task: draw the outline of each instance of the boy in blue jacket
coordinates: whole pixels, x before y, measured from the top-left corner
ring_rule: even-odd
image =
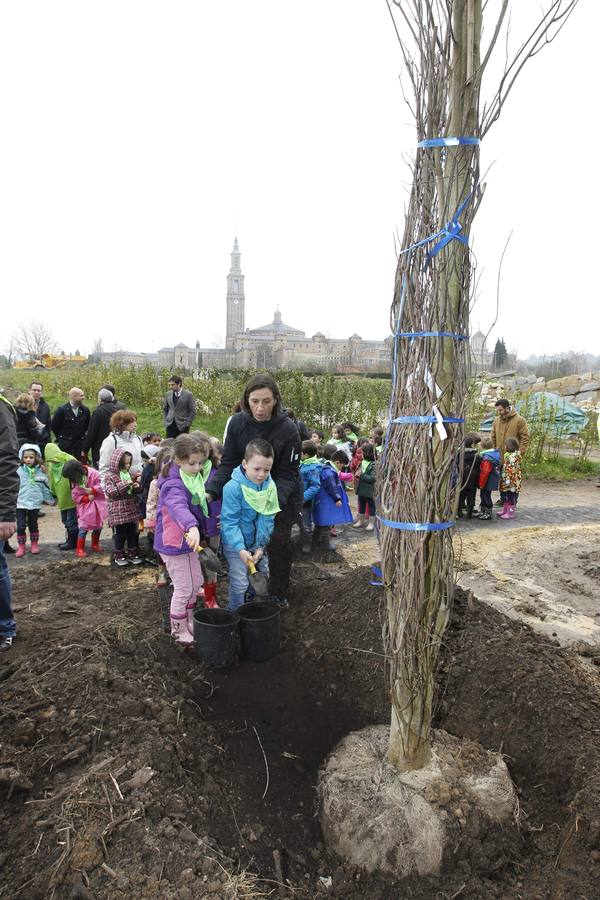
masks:
[[[322,463],[317,457],[317,445],[313,441],[307,440],[302,442],[302,449],[300,467],[300,473],[303,484],[303,504],[301,514],[303,540],[302,541],[302,551],[306,553],[310,552],[312,543],[313,511],[313,500],[318,494],[321,487],[321,475]]]
[[[273,532],[275,515],[280,511],[275,483],[270,476],[274,455],[273,447],[264,439],[254,439],[247,444],[241,465],[233,470],[230,481],[223,487],[221,515],[221,536],[224,554],[228,562],[229,590],[228,609],[235,610],[243,604],[249,587],[248,560],[252,561],[258,570],[268,577],[269,572],[266,548]]]

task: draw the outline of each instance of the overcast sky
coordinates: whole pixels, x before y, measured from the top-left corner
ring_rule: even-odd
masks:
[[[1,143],[0,246],[1,348],[23,321],[45,319],[64,350],[90,352],[94,339],[102,338],[105,349],[153,350],[182,341],[216,347],[224,341],[226,280],[234,235],[238,235],[246,284],[246,327],[269,323],[278,304],[284,321],[309,333],[377,339],[387,335],[395,264],[394,233],[401,232],[410,176],[404,157],[414,152],[415,132],[399,89],[400,53],[384,0],[307,0],[300,5],[280,0],[179,0],[175,2],[39,2],[3,3],[0,15]],[[556,41],[529,64],[482,148],[482,170],[491,166],[472,241],[478,263],[479,291],[471,327],[488,331],[494,319],[499,258],[509,233],[513,233],[503,268],[499,319],[489,342],[501,337],[522,356],[572,350],[600,353],[600,307],[595,265],[599,181],[590,161],[597,155],[590,118],[597,107],[598,3],[583,0]],[[542,4],[520,1],[512,17],[514,45]]]

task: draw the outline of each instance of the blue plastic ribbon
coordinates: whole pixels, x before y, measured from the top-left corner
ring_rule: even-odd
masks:
[[[379,578],[383,578],[382,571],[380,567],[376,566],[372,566],[371,569],[374,575]],[[373,586],[384,586],[383,581],[370,581],[369,584]]]
[[[465,335],[451,332],[441,331],[421,331],[419,332],[396,332],[393,334],[397,337],[413,338],[418,337],[449,337],[458,340],[469,340],[469,335]]]
[[[459,217],[473,195],[475,188],[461,204],[450,221],[438,232],[411,245],[404,250],[400,251],[399,255],[403,255],[409,253],[436,240],[441,239],[427,254],[427,258],[423,269],[426,270],[432,258],[436,256],[444,246],[454,239],[458,240],[466,246],[468,246],[468,238],[461,234],[462,226],[459,221]]]
[[[417,148],[428,148],[443,147],[463,145],[473,145],[478,146],[480,143],[480,139],[476,137],[464,136],[460,136],[458,137],[434,138],[421,141],[417,143]]]
[[[468,238],[460,233],[462,230],[462,225],[454,217],[444,228],[441,239],[427,254],[428,262],[432,259],[453,239],[460,241],[463,245],[468,246]]]
[[[474,191],[472,191],[457,209],[453,217],[441,232],[441,239],[427,254],[427,261],[424,265],[426,269],[431,260],[439,253],[442,248],[448,244],[451,240],[456,239],[468,247],[468,238],[460,233],[462,230],[462,226],[459,221],[459,217],[473,196]]]
[[[378,521],[383,525],[394,529],[415,532],[432,531],[430,532],[446,530],[456,525],[454,521],[439,523],[414,523],[396,522],[382,518],[377,516]]]
[[[438,422],[437,416],[400,416],[389,421],[388,425],[399,424],[434,424]],[[457,417],[442,417],[443,423],[449,423],[453,424],[458,423],[463,423],[466,419]]]

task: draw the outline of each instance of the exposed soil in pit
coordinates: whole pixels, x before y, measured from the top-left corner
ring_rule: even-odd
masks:
[[[520,826],[500,834],[464,834],[442,877],[411,880],[400,885],[363,877],[328,854],[322,844],[313,791],[319,764],[347,731],[388,720],[379,620],[381,595],[367,567],[352,568],[344,554],[297,563],[291,609],[283,619],[283,649],[276,658],[261,664],[241,663],[228,672],[208,673],[160,631],[160,608],[150,571],[115,570],[94,560],[50,562],[17,570],[14,588],[20,634],[12,652],[0,661],[1,723],[0,769],[6,770],[1,788],[0,897],[250,898],[276,891],[273,850],[281,850],[284,875],[300,899],[331,894],[353,900],[410,896],[416,898],[590,898],[600,896],[600,693],[595,668],[583,666],[578,655],[459,591],[440,669],[436,726],[502,750],[521,796]],[[349,554],[353,562],[368,556],[367,546],[357,544]]]

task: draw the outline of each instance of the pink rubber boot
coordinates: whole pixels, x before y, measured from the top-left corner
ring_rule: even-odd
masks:
[[[175,618],[172,614],[170,618],[171,628],[171,636],[175,638],[178,643],[185,644],[189,644],[193,642],[193,637],[188,628],[188,617],[187,614],[181,618]]]
[[[194,623],[193,616],[194,612],[198,607],[195,602],[192,606],[188,605],[186,609],[187,615],[187,625],[188,631],[192,636],[193,640],[194,628]]]
[[[15,554],[15,558],[21,558],[25,556],[26,550],[26,536],[17,535],[17,539],[18,543],[18,547]]]
[[[30,539],[31,543],[30,546],[30,550],[33,555],[36,555],[40,553],[39,544],[39,532],[30,533]]]
[[[515,518],[516,516],[516,507],[511,505],[509,505],[508,510],[506,516],[504,516],[505,519],[510,520]]]
[[[503,504],[502,512],[497,514],[499,518],[507,519],[508,517],[509,504],[506,500]]]

